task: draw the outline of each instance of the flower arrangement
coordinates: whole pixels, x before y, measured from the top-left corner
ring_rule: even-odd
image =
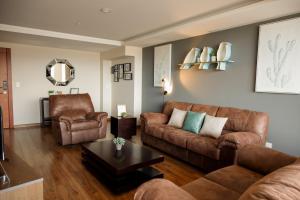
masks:
[[[117,150],[121,150],[123,145],[125,144],[125,139],[121,137],[117,137],[113,139],[113,143],[116,145]]]

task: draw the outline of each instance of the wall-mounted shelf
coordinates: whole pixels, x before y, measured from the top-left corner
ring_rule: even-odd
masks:
[[[223,71],[227,68],[223,68],[221,64],[224,63],[233,63],[236,61],[230,60],[226,61],[215,61],[203,62],[187,63],[182,64],[178,64],[180,70],[185,70],[190,69],[195,66],[199,66],[198,65],[200,66],[202,64],[218,64],[216,68],[216,70],[221,70]],[[187,66],[190,65],[190,67],[189,68],[185,68],[182,66]],[[206,70],[208,69],[198,68],[202,70]],[[221,68],[218,67],[221,66]]]

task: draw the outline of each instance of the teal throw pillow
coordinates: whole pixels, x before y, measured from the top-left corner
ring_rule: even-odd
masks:
[[[198,112],[194,112],[188,111],[186,117],[185,121],[184,122],[183,128],[184,130],[192,132],[198,134],[200,129],[201,129],[202,125],[203,124],[206,113]]]

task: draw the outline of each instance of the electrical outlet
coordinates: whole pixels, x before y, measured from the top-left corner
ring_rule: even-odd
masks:
[[[268,148],[272,148],[272,143],[268,142],[266,142],[265,146]]]

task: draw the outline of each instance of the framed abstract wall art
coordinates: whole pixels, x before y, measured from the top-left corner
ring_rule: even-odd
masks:
[[[168,45],[159,46],[154,48],[154,87],[162,87],[162,79],[164,79],[170,81],[171,79],[171,63],[172,45],[170,44],[166,44]]]
[[[300,94],[300,18],[295,18],[281,21],[262,25],[259,28],[258,54],[257,59],[256,83],[255,90],[257,92],[280,93],[296,94]]]

